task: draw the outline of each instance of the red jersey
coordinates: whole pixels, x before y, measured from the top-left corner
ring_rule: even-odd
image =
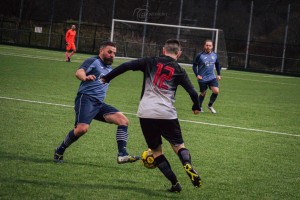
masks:
[[[69,29],[66,34],[66,42],[69,43],[75,43],[76,31],[71,29]]]

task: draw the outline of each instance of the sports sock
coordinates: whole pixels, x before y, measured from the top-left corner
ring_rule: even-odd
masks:
[[[118,126],[116,136],[116,138],[118,146],[118,155],[122,156],[127,155],[128,155],[126,148],[128,139],[128,126]]]
[[[202,96],[200,93],[199,98],[199,106],[202,107],[202,104],[204,100],[205,96]]]
[[[218,95],[219,94],[212,93],[210,99],[208,106],[211,107],[215,101]]]
[[[183,165],[185,165],[187,163],[191,164],[191,156],[189,150],[185,148],[181,148],[178,152],[178,156]]]
[[[170,165],[168,161],[164,155],[163,154],[159,156],[154,159],[155,162],[157,166],[164,175],[172,184],[173,185],[175,185],[178,181],[176,176],[172,170]]]
[[[74,134],[74,129],[70,131],[67,135],[64,140],[61,144],[57,149],[56,151],[57,153],[62,155],[67,147],[68,147],[74,142],[77,140],[78,140],[79,137]]]

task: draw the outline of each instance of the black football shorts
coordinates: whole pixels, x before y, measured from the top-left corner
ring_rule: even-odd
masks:
[[[184,144],[180,126],[178,119],[158,119],[140,118],[140,123],[144,137],[149,148],[151,149],[155,149],[160,145],[162,144],[162,137],[163,137],[170,143],[174,145]]]

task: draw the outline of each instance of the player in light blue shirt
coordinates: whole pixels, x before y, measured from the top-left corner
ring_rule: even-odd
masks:
[[[216,99],[219,93],[219,86],[218,81],[222,79],[220,73],[221,67],[220,67],[217,54],[212,50],[213,48],[213,44],[212,40],[206,40],[204,43],[204,50],[200,53],[198,54],[194,60],[193,66],[193,70],[197,78],[200,90],[199,100],[200,106],[201,107],[206,94],[207,89],[210,88],[212,92],[209,103],[208,104],[208,109],[214,114],[216,113],[215,109],[212,106]],[[217,74],[217,76],[215,75],[214,68],[216,68]],[[202,108],[201,111],[203,112]]]
[[[101,77],[109,73],[112,69],[111,65],[114,59],[116,51],[116,47],[114,43],[107,41],[109,42],[103,42],[100,47],[100,51],[98,56],[87,59],[79,68],[76,72],[76,77],[81,81],[75,101],[75,109],[76,115],[74,128],[70,131],[62,142],[60,146],[56,148],[54,155],[54,162],[63,162],[63,155],[66,149],[81,136],[87,132],[93,119],[118,125],[116,136],[118,147],[118,152],[117,161],[119,164],[123,163],[139,161],[139,156],[133,156],[128,154],[126,148],[128,137],[128,120],[126,116],[117,109],[105,103],[104,101],[109,84],[101,82]]]

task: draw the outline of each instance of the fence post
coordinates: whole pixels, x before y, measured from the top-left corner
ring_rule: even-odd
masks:
[[[285,71],[284,70],[285,60],[286,44],[287,42],[288,28],[289,21],[290,9],[290,4],[288,4],[287,17],[287,19],[285,29],[284,43],[283,48],[283,54],[282,59],[281,72]]]
[[[179,21],[178,25],[181,26],[182,16],[182,10],[183,4],[183,0],[181,0],[180,5]],[[177,40],[179,40],[180,36],[180,28],[178,28],[177,31]]]
[[[251,1],[251,6],[250,17],[249,21],[248,36],[247,40],[246,55],[244,68],[246,69],[248,64],[249,50],[250,43],[251,33],[252,18],[253,14],[253,1]]]
[[[64,35],[61,35],[60,45],[60,49],[62,49],[62,47]],[[65,44],[65,43],[64,42],[64,44]]]
[[[28,44],[29,47],[31,44],[31,30],[29,33]]]
[[[213,24],[213,28],[217,27],[216,26],[217,13],[218,9],[218,0],[215,0],[215,6],[214,15]],[[215,41],[215,33],[213,30],[212,35],[212,41]]]
[[[80,29],[82,16],[83,4],[84,0],[81,0],[80,10],[79,17],[78,29],[77,32],[78,32],[77,37],[76,44],[77,50],[79,46],[80,34]]]
[[[95,25],[94,34],[93,43],[93,47],[92,52],[96,51],[95,50],[96,42],[96,35],[97,29],[97,25]]]
[[[3,31],[3,27],[4,15],[1,15],[1,19],[0,32],[0,43],[2,43],[2,37]]]
[[[145,41],[146,33],[147,25],[144,25],[143,36],[142,40],[142,44],[141,57],[145,56],[144,55],[144,49]],[[148,17],[149,9],[148,11],[149,7],[149,3],[148,0],[147,0],[146,7],[145,20],[143,21],[147,22],[148,21]]]
[[[53,24],[54,10],[55,0],[52,0],[52,7],[51,11],[50,24],[49,32],[48,39],[48,49],[50,47],[51,41],[52,28]]]

